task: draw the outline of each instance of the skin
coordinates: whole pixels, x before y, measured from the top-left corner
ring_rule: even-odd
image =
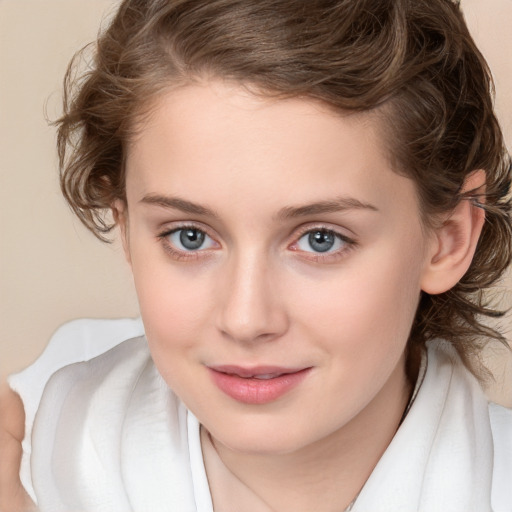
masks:
[[[6,382],[2,381],[0,385],[0,512],[28,512],[34,510],[33,504],[23,487],[19,478],[22,450],[21,443],[24,437],[25,421],[23,406],[20,397],[9,388]]]
[[[236,86],[212,80],[169,92],[156,100],[152,115],[139,129],[127,152],[126,203],[118,201],[113,207],[133,273],[150,349],[163,378],[199,419],[204,459],[215,508],[222,512],[341,511],[354,499],[395,434],[412,389],[406,377],[404,351],[421,290],[431,293],[445,292],[462,277],[471,262],[485,214],[465,200],[430,232],[422,226],[414,183],[391,169],[377,119],[368,114],[339,115],[310,99],[269,100]],[[213,383],[208,366],[225,364],[245,366],[264,365],[309,369],[305,378],[291,391],[268,404],[243,404],[226,395]],[[8,417],[17,418],[14,435],[0,441],[6,455],[0,464],[0,496],[7,496],[7,510],[21,510],[28,505],[17,478],[23,433],[23,406],[15,398]],[[180,245],[178,230],[186,227],[204,231],[206,244],[190,252]],[[335,233],[333,248],[319,254],[310,244],[307,233],[321,230]],[[467,179],[466,191],[484,186],[484,171],[476,171]]]
[[[127,257],[131,264],[151,352],[162,376],[202,423],[206,464],[215,504],[220,510],[321,510],[344,510],[360,489],[396,431],[411,389],[405,375],[404,350],[422,287],[432,285],[432,258],[442,250],[438,236],[427,235],[422,226],[414,182],[393,172],[379,135],[378,122],[369,115],[340,116],[312,101],[301,99],[274,101],[253,95],[243,88],[219,82],[208,82],[178,89],[159,98],[151,118],[140,129],[127,151],[127,207],[117,204]],[[224,394],[213,383],[207,367],[220,364],[277,366],[312,369],[297,388],[269,404],[245,405]],[[334,250],[319,254],[308,245],[306,233],[316,229],[330,229],[340,237]],[[177,236],[182,227],[199,229],[207,235],[202,248],[188,252]],[[304,206],[322,202],[334,203],[342,198],[343,208],[304,211]],[[191,214],[188,202],[200,206]]]

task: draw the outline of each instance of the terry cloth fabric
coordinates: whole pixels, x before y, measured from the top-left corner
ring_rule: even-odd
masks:
[[[174,511],[178,512],[213,511],[200,447],[199,424],[194,417],[168,388],[153,364],[144,337],[126,341],[100,357],[88,362],[69,366],[58,372],[45,389],[33,428],[31,465],[34,490],[40,511],[115,512],[141,511],[154,512]]]
[[[141,318],[99,319],[84,318],[71,321],[63,325],[54,333],[45,349],[35,362],[21,372],[11,375],[8,380],[11,387],[22,397],[24,405],[26,418],[25,427],[25,438],[23,442],[23,455],[20,474],[22,483],[34,501],[32,488],[30,469],[31,441],[31,434],[34,417],[38,408],[44,388],[51,376],[60,369],[70,364],[89,360],[106,352],[111,348],[128,339],[143,335],[145,331]]]
[[[44,391],[33,428],[30,468],[33,486],[30,490],[42,512],[157,512],[161,511],[192,512],[213,512],[201,451],[198,422],[166,385],[154,367],[143,336],[124,342],[93,360],[68,366],[54,374]],[[353,512],[512,512],[512,411],[493,405],[489,406],[477,382],[464,368],[452,348],[444,342],[429,344],[425,377],[409,413],[353,505]]]
[[[373,510],[381,512],[406,512],[410,511],[441,512],[512,512],[512,411],[493,404],[489,405],[478,383],[464,367],[454,349],[445,342],[438,341],[429,345],[425,378],[412,407],[394,438],[359,495],[352,510],[358,512]]]

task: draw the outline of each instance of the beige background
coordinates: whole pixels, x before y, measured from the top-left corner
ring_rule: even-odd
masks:
[[[0,376],[27,366],[41,351],[58,325],[74,318],[137,316],[138,310],[130,276],[118,245],[107,246],[99,242],[72,218],[58,191],[56,157],[54,147],[54,131],[45,121],[45,107],[50,118],[58,117],[61,81],[66,66],[74,51],[95,37],[101,19],[115,8],[115,0],[0,0],[0,348]],[[494,73],[497,87],[497,109],[511,149],[512,145],[512,34],[509,27],[512,21],[512,0],[463,0],[462,4],[471,29]],[[490,355],[499,378],[490,391],[490,396],[512,406],[512,357],[501,349]],[[512,301],[512,278],[504,284]],[[502,323],[512,331],[512,319],[508,318]]]

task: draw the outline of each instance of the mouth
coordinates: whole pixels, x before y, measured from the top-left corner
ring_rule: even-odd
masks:
[[[291,369],[271,366],[247,368],[228,365],[208,367],[213,382],[222,392],[238,402],[257,405],[272,402],[283,396],[301,384],[312,368],[311,367]]]
[[[297,373],[305,368],[298,368],[292,369],[275,366],[271,366],[243,367],[231,365],[222,365],[220,366],[213,366],[209,368],[212,370],[229,375],[237,376],[243,378],[253,378],[266,380],[283,375]]]

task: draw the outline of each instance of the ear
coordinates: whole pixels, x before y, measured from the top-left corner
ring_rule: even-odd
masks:
[[[477,198],[479,203],[484,202],[486,176],[484,170],[478,170],[471,173],[465,180],[461,195],[466,197],[460,200],[457,206],[443,221],[441,226],[435,230],[429,249],[429,254],[422,278],[421,286],[423,291],[432,295],[442,293],[447,291],[457,284],[467,271],[473,258],[481,231],[485,220],[485,211],[475,203],[474,199]]]
[[[111,206],[113,217],[115,222],[119,227],[121,239],[122,244],[125,257],[129,265],[131,266],[131,257],[129,245],[128,213],[127,208],[126,202],[118,198]]]

